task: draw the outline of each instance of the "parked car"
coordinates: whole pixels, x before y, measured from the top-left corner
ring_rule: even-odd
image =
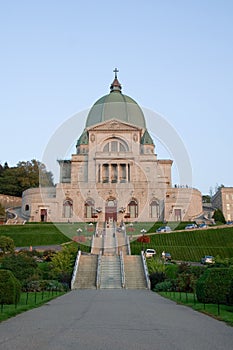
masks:
[[[170,232],[171,230],[172,229],[168,226],[161,226],[163,227],[159,227],[156,231],[157,232]]]
[[[165,252],[162,253],[162,258],[166,261],[171,261],[172,257],[171,259],[171,254],[167,252],[163,253]]]
[[[186,226],[185,227],[186,231],[188,229],[193,229],[197,228],[197,226],[194,222],[193,224],[189,224]]]
[[[209,226],[207,224],[203,223],[202,223],[197,227],[202,228],[207,228]]]
[[[145,257],[148,258],[154,257],[156,253],[155,249],[147,248],[149,249],[146,249],[145,253]]]
[[[227,220],[226,225],[233,225],[233,221],[228,221]]]
[[[209,255],[205,256],[201,259],[201,263],[204,264],[214,264],[215,260],[214,262],[214,257],[212,256],[207,256]]]

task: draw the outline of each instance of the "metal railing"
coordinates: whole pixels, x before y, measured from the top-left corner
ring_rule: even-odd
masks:
[[[96,277],[96,288],[98,289],[100,288],[101,280],[101,264],[102,256],[102,252],[101,250],[98,256],[97,268]]]
[[[141,251],[141,255],[143,266],[144,273],[146,280],[147,287],[150,291],[151,287],[151,283],[149,278],[149,274],[147,266],[146,259],[144,253],[144,251]]]
[[[120,251],[120,260],[121,276],[121,280],[122,288],[125,288],[125,278],[124,263],[124,257],[122,251]]]
[[[78,269],[78,267],[81,255],[81,250],[79,250],[77,254],[74,267],[71,281],[71,290],[73,290],[74,284],[75,282]]]

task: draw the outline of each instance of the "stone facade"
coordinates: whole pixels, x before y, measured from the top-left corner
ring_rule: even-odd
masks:
[[[3,207],[7,209],[13,207],[21,207],[22,203],[22,199],[21,197],[17,197],[8,195],[0,194],[0,202]]]
[[[121,93],[121,86],[116,76],[109,93],[94,104],[87,118],[86,127],[77,142],[76,153],[66,160],[59,160],[60,168],[60,181],[54,188],[29,189],[23,193],[22,215],[31,221],[76,222],[84,221],[88,222],[97,220],[104,221],[114,220],[118,222],[125,221],[141,221],[143,222],[191,220],[202,214],[202,199],[201,194],[197,189],[172,187],[171,178],[172,160],[165,160],[157,159],[154,143],[147,129],[143,113],[135,101]]]
[[[212,198],[212,206],[221,210],[224,216],[226,221],[233,221],[233,187],[221,187]]]

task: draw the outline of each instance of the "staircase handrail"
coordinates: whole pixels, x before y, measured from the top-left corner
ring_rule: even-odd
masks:
[[[141,251],[141,255],[143,266],[144,273],[146,280],[147,287],[150,291],[151,287],[151,283],[149,278],[149,274],[148,270],[145,256],[144,251]]]
[[[101,279],[100,275],[101,277],[101,262],[102,256],[102,252],[101,250],[98,256],[97,268],[96,277],[96,288],[99,289],[100,287]]]
[[[128,255],[131,255],[130,239],[128,235],[126,238],[127,247]]]
[[[115,248],[115,252],[117,256],[118,254],[118,239],[116,234],[116,230],[114,228],[114,234]]]
[[[93,249],[95,244],[94,243],[95,238],[95,234],[92,235],[91,244],[91,255],[93,253]]]
[[[131,251],[130,242],[129,236],[127,236],[126,226],[123,222],[123,230],[125,238],[125,242],[127,246],[127,249],[128,255],[131,255]]]
[[[122,251],[120,251],[120,262],[121,274],[121,278],[122,288],[125,288],[125,278],[124,263],[124,257]]]
[[[71,290],[73,290],[73,287],[76,279],[78,268],[79,263],[81,255],[81,250],[78,250],[78,252],[76,258],[74,267],[72,275],[71,284]]]

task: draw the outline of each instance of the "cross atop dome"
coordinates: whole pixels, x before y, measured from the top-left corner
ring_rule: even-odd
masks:
[[[113,71],[115,74],[115,79],[117,79],[117,74],[119,71],[116,67]]]
[[[121,92],[122,87],[121,86],[120,82],[118,80],[117,73],[120,71],[116,68],[112,71],[115,73],[115,77],[113,82],[110,87],[110,92]]]

